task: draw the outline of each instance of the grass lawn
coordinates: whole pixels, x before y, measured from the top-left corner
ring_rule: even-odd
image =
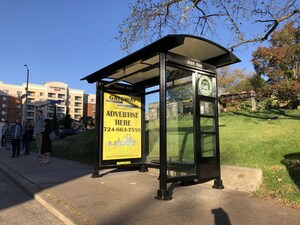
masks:
[[[300,207],[300,192],[299,188],[300,184],[300,134],[299,130],[300,126],[300,110],[285,110],[283,111],[268,111],[260,113],[241,113],[241,112],[221,114],[219,118],[220,124],[220,133],[221,163],[224,164],[246,166],[263,169],[263,183],[258,192],[259,195],[280,199],[286,203]]]
[[[256,113],[248,112],[222,113],[219,116],[220,130],[220,140],[221,164],[245,166],[259,168],[263,169],[263,184],[257,192],[259,196],[274,198],[295,207],[300,208],[300,140],[300,110],[275,110]],[[53,156],[61,158],[69,159],[85,163],[92,164],[95,145],[95,134],[92,130],[63,139],[53,141]],[[192,130],[186,126],[191,123],[187,118],[179,121],[175,125],[180,135],[168,137],[171,139],[170,146],[175,149],[174,153],[169,153],[175,155],[180,153],[187,160],[191,159],[192,149],[191,141],[193,136]],[[152,134],[146,141],[149,147],[149,152],[150,156],[158,156],[158,136],[157,123],[148,124],[149,128],[147,132]]]

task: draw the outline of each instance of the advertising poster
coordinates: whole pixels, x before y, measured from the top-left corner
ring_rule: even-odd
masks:
[[[141,98],[139,97],[118,94],[104,93],[103,117],[104,115],[103,124],[103,160],[117,160],[124,159],[141,158]]]

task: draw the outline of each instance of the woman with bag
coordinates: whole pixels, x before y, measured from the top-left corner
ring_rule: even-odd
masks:
[[[41,153],[43,156],[42,161],[41,159],[40,163],[45,164],[49,162],[50,160],[50,155],[52,151],[52,142],[50,138],[50,133],[52,132],[51,125],[51,121],[49,119],[45,119],[44,122],[45,129],[42,133],[42,140]]]

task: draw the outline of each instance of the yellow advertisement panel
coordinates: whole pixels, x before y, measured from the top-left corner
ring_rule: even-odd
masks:
[[[104,117],[103,122],[103,153],[102,160],[114,160],[136,158],[141,158],[141,98],[139,97],[118,94],[104,93],[104,97],[103,114]]]

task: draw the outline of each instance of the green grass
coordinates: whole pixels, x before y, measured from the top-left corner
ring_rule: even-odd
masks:
[[[263,170],[263,183],[257,193],[262,196],[270,197],[278,199],[288,204],[295,206],[300,207],[300,193],[299,189],[300,181],[300,140],[300,134],[299,130],[300,120],[300,110],[287,110],[285,111],[268,111],[261,113],[226,113],[220,115],[220,135],[221,163],[225,164],[245,166],[260,168]]]
[[[258,113],[243,112],[229,113],[222,113],[219,115],[220,131],[220,140],[221,164],[245,166],[249,167],[260,168],[263,170],[263,183],[257,193],[259,196],[278,199],[278,200],[295,207],[300,208],[300,191],[298,185],[300,185],[300,134],[299,130],[300,122],[300,110],[286,110],[282,111],[266,111]],[[95,146],[95,134],[92,130],[63,139],[53,141],[53,156],[56,157],[69,159],[85,163],[92,164]],[[193,146],[192,144],[193,134],[190,127],[191,122],[189,118],[182,118],[177,121],[168,121],[169,126],[175,127],[174,131],[180,135],[168,134],[168,144],[171,150],[168,153],[168,157],[182,155],[184,159],[190,160],[193,156]],[[145,139],[148,147],[148,154],[153,157],[158,157],[159,142],[158,121],[147,124],[148,128],[146,132],[149,136]]]

